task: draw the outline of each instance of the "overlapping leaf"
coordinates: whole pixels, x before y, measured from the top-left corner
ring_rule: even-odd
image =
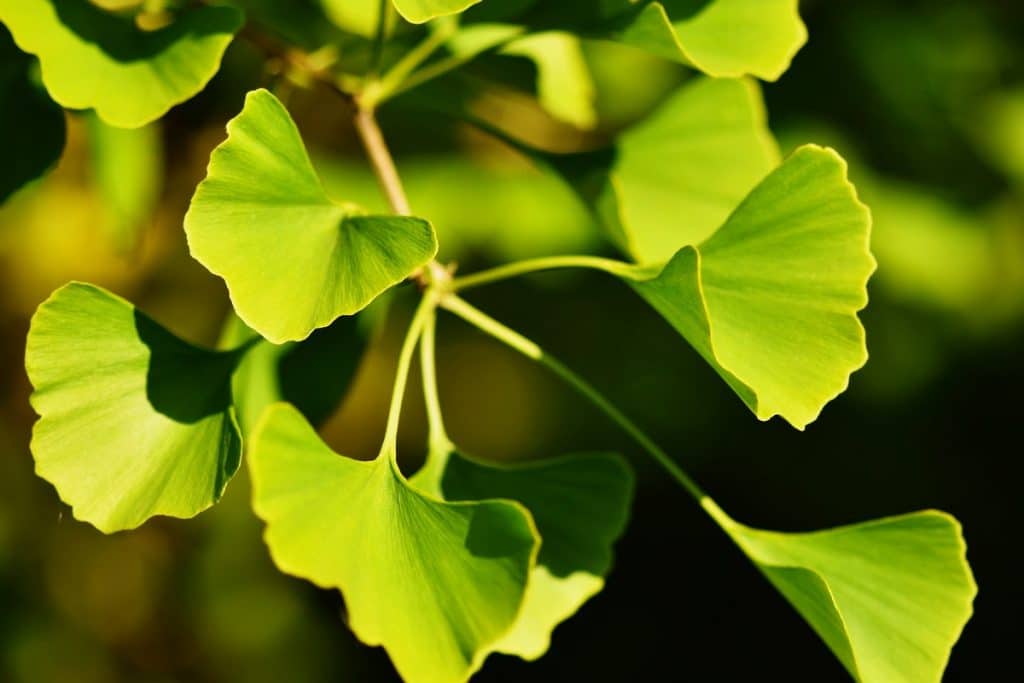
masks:
[[[242,14],[228,6],[204,6],[180,12],[172,24],[154,31],[143,31],[129,18],[105,12],[87,0],[0,0],[0,21],[7,25],[19,47],[39,57],[43,81],[51,96],[64,107],[74,109],[94,109],[103,120],[115,126],[137,127],[159,118],[171,107],[196,95],[217,72],[223,54],[242,22]]]
[[[392,0],[395,7],[403,18],[414,24],[421,24],[437,17],[459,13],[482,1],[480,0]]]
[[[513,629],[494,645],[494,650],[532,660],[541,657],[549,648],[551,632],[558,624],[572,616],[588,599],[601,590],[612,562],[612,546],[624,529],[628,518],[633,489],[632,471],[621,457],[607,454],[587,454],[549,459],[525,464],[503,465],[480,462],[452,450],[432,453],[427,465],[413,480],[414,485],[453,501],[507,499],[519,502],[531,512],[541,538],[541,551],[531,572],[523,608]]]
[[[31,446],[38,474],[55,485],[62,499],[71,506],[75,516],[106,532],[136,527],[153,515],[191,517],[216,502],[239,465],[241,442],[231,403],[230,378],[242,351],[216,352],[186,344],[134,308],[130,303],[94,286],[74,282],[56,291],[35,313],[27,341],[26,367],[34,389],[31,403],[41,417],[34,428]]]
[[[816,418],[824,404],[846,389],[849,376],[867,360],[864,332],[856,313],[867,304],[866,283],[876,265],[869,251],[870,214],[847,179],[845,162],[832,150],[805,145],[760,183],[715,234],[696,247],[683,247],[659,273],[641,265],[618,273],[643,297],[709,362],[761,420],[778,414],[800,429]]]
[[[65,123],[63,111],[47,95],[42,89],[35,86],[29,76],[32,59],[17,48],[4,26],[0,25],[0,124],[0,146],[8,160],[0,166],[0,203],[27,182],[40,176],[59,159],[65,143]]]
[[[972,602],[978,590],[965,557],[965,547],[958,522],[944,513],[927,511],[810,533],[782,533],[751,528],[733,521],[707,497],[702,504],[737,544],[814,629],[855,679],[864,683],[914,683],[941,680],[952,647],[972,613]]]
[[[384,646],[402,677],[412,683],[454,683],[466,680],[516,621],[539,542],[528,513],[516,503],[501,501],[446,503],[413,489],[398,470],[393,453],[383,453],[370,463],[344,458],[327,447],[294,408],[282,403],[268,409],[257,428],[250,456],[254,509],[267,524],[265,538],[276,563],[283,571],[308,579],[321,586],[340,589],[344,595],[351,628],[366,643]]]
[[[267,90],[249,92],[242,112],[228,123],[228,138],[212,154],[207,176],[197,189],[184,222],[191,254],[211,271],[225,279],[236,312],[251,327],[274,343],[299,340],[340,317],[358,312],[380,294],[431,260],[438,249],[433,229],[428,222],[413,217],[365,215],[356,205],[333,202],[325,193],[308,156],[296,126],[281,103]]]
[[[626,252],[640,263],[664,263],[682,246],[698,244],[716,230],[745,196],[779,161],[779,151],[767,127],[763,103],[756,82],[740,79],[701,79],[686,84],[649,117],[623,134],[617,142],[615,156],[608,168],[599,170],[603,177],[595,196],[591,198],[601,219]]]

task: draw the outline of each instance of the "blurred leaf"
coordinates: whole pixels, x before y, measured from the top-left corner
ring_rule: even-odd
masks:
[[[16,47],[6,28],[0,23],[0,103],[0,145],[8,161],[0,166],[0,203],[26,183],[42,175],[60,158],[65,142],[65,119],[61,107],[54,103],[42,89],[33,84],[30,78],[31,58]]]
[[[325,193],[302,142],[299,132],[284,106],[267,90],[249,92],[242,112],[228,123],[228,139],[212,153],[207,177],[197,188],[184,222],[192,256],[226,282],[236,313],[251,327],[273,343],[304,339],[316,328],[326,326],[340,316],[356,313],[387,289],[401,281],[432,259],[438,248],[432,225],[421,219],[399,216],[367,216],[354,204],[333,202]]]
[[[404,19],[415,24],[421,24],[437,17],[459,13],[482,0],[392,0],[395,7]]]
[[[682,246],[697,244],[709,237],[723,222],[746,195],[779,161],[779,152],[766,123],[766,115],[758,87],[752,80],[702,79],[684,85],[649,117],[623,134],[617,142],[617,153],[595,203],[599,214],[625,251],[642,263],[664,263]]]
[[[381,0],[319,0],[326,14],[334,24],[343,30],[352,33],[368,38],[373,38],[376,33],[382,4]],[[395,23],[394,13],[388,12],[388,33]]]
[[[638,266],[617,272],[682,334],[763,421],[778,414],[800,430],[816,418],[826,403],[847,388],[849,375],[867,361],[864,332],[856,313],[867,304],[866,282],[876,266],[868,247],[870,216],[847,179],[845,162],[832,150],[808,145],[797,150],[752,191],[718,231],[697,247],[685,247],[653,278],[650,268]]]
[[[267,524],[265,538],[276,564],[285,572],[306,578],[322,587],[339,588],[344,595],[351,629],[365,643],[384,646],[402,677],[412,683],[427,681],[441,683],[465,681],[480,665],[493,644],[505,634],[516,620],[539,541],[526,510],[512,502],[448,503],[421,494],[399,473],[394,454],[382,452],[373,462],[362,462],[340,456],[327,447],[293,406],[279,404],[268,409],[257,428],[250,457],[254,510]]]
[[[118,250],[124,252],[132,250],[138,243],[141,232],[156,207],[163,181],[162,152],[159,127],[155,124],[133,129],[116,128],[108,125],[94,115],[88,117],[93,176],[106,215],[104,225]]]
[[[171,107],[196,95],[217,72],[222,55],[242,22],[242,15],[235,9],[224,6],[205,6],[181,12],[172,25],[153,31],[140,30],[131,19],[103,11],[87,0],[0,0],[0,21],[5,23],[22,49],[40,58],[43,81],[51,96],[64,107],[72,109],[93,109],[105,121],[118,127],[137,127],[159,118]]]
[[[450,501],[476,501],[490,499],[507,499],[521,503],[530,511],[542,540],[540,553],[530,575],[524,604],[514,628],[493,647],[497,651],[533,660],[542,656],[549,648],[552,631],[558,624],[572,616],[585,602],[603,588],[604,579],[612,564],[612,546],[626,527],[633,490],[633,474],[623,459],[616,455],[594,454],[563,457],[523,464],[504,465],[476,461],[453,451],[432,453],[427,465],[411,481],[427,493],[439,495]]]
[[[975,133],[989,157],[1019,184],[1024,185],[1024,87],[995,94],[985,103],[976,119],[977,123]]]
[[[136,310],[130,303],[94,286],[74,282],[56,291],[38,310],[33,318],[26,349],[26,368],[33,386],[32,405],[40,416],[33,433],[32,450],[39,475],[53,484],[78,519],[87,521],[106,533],[138,526],[155,514],[189,518],[216,502],[239,465],[241,442],[231,403],[230,378],[241,352],[213,352],[185,343]]]
[[[537,91],[540,104],[554,117],[583,129],[594,128],[597,123],[594,85],[578,38],[566,32],[544,32],[523,37],[511,42],[501,51],[505,54],[525,57],[533,61],[537,69]]]
[[[965,556],[965,546],[957,520],[941,512],[927,511],[809,533],[782,533],[751,528],[733,521],[707,497],[701,503],[759,569],[808,622],[856,680],[866,683],[912,683],[941,680],[951,649],[971,615],[977,588]]]

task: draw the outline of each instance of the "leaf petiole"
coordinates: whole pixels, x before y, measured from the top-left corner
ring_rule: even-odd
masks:
[[[449,295],[440,299],[438,305],[452,313],[527,357],[545,366],[600,410],[621,428],[646,452],[656,461],[703,507],[708,497],[695,481],[662,449],[633,422],[594,387],[559,361],[546,353],[535,343],[514,330],[497,321],[457,296]]]
[[[568,255],[522,260],[469,275],[456,278],[451,283],[451,290],[460,291],[539,271],[566,268],[586,268],[599,270],[614,275],[627,275],[635,274],[638,267],[628,263],[607,258],[583,255]]]

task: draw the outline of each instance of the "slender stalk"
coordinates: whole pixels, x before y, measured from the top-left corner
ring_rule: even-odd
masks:
[[[397,454],[397,436],[402,404],[414,350],[422,332],[425,323],[434,313],[436,305],[436,295],[432,292],[427,292],[421,299],[408,329],[400,351],[394,386],[390,403],[386,429],[381,451],[386,452],[393,456]]]
[[[378,7],[378,15],[376,29],[372,45],[372,49],[369,73],[371,77],[376,75],[379,69],[383,53],[383,49],[391,5],[391,0],[379,0]]]
[[[582,255],[569,255],[523,260],[454,279],[451,284],[453,290],[459,291],[538,271],[572,267],[596,269],[616,275],[624,275],[635,271],[636,267],[627,263],[605,258]]]
[[[429,430],[429,438],[432,446],[449,447],[452,443],[448,435],[444,424],[437,383],[435,342],[436,334],[436,310],[432,315],[428,316],[423,326],[420,345],[420,361],[425,405]]]
[[[406,216],[411,214],[410,206],[395,164],[372,109],[358,108],[354,117],[355,127],[366,151],[378,181],[387,198],[392,210],[397,214]]]
[[[424,40],[411,49],[378,80],[370,81],[360,97],[362,103],[365,108],[372,109],[378,104],[391,96],[394,92],[400,88],[408,77],[437,51],[452,35],[456,27],[454,22],[439,20]]]
[[[690,476],[663,450],[621,411],[590,384],[559,361],[546,353],[534,342],[482,312],[455,295],[450,295],[441,299],[439,305],[529,358],[545,366],[605,414],[621,428],[645,451],[653,458],[702,506],[708,497]]]

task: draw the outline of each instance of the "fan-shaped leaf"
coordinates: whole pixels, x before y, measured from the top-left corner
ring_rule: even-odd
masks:
[[[0,203],[27,182],[40,176],[58,160],[62,153],[65,140],[65,121],[62,109],[50,99],[44,91],[30,82],[29,73],[32,61],[29,56],[17,49],[6,29],[0,24],[0,103],[0,147],[8,161],[0,166]]]
[[[415,485],[452,501],[502,499],[516,500],[530,510],[542,540],[536,566],[532,569],[523,608],[514,628],[495,645],[495,650],[533,660],[542,656],[549,648],[551,632],[558,624],[572,616],[587,600],[603,588],[604,578],[612,565],[612,546],[627,524],[633,489],[633,474],[622,457],[608,454],[588,454],[556,458],[523,464],[507,465],[479,462],[453,451],[449,453],[432,453],[427,466],[412,480]]]
[[[782,533],[750,528],[733,521],[707,497],[702,504],[781,593],[809,623],[856,680],[866,683],[912,683],[941,680],[951,649],[971,615],[977,588],[965,557],[965,546],[957,520],[941,512],[927,511],[810,533]]]
[[[242,22],[242,13],[228,6],[205,6],[181,12],[172,25],[153,31],[143,31],[131,19],[106,12],[86,0],[0,0],[0,21],[7,25],[20,48],[39,57],[44,84],[52,97],[64,107],[74,109],[94,109],[103,120],[115,126],[137,127],[159,118],[171,107],[196,95],[217,72],[223,54]]]
[[[437,17],[459,13],[480,2],[482,0],[392,0],[395,7],[404,19],[415,24],[421,24]]]
[[[94,286],[74,282],[56,291],[34,314],[26,349],[26,367],[34,389],[31,403],[41,417],[34,429],[31,447],[39,475],[52,483],[77,517],[106,532],[134,528],[153,515],[191,517],[216,502],[239,465],[241,442],[231,405],[230,378],[242,351],[216,352],[195,347],[175,337],[124,300]]]
[[[242,112],[228,123],[228,138],[212,154],[207,176],[197,189],[184,222],[191,254],[211,271],[225,279],[236,312],[251,327],[274,343],[304,339],[315,329],[326,326],[340,316],[358,312],[380,294],[428,262],[438,250],[432,226],[421,219],[399,216],[368,216],[354,205],[334,203],[324,192],[295,125],[282,104],[266,90],[249,92]]]
[[[717,232],[699,246],[682,248],[653,278],[649,266],[618,273],[689,341],[762,420],[779,414],[800,430],[816,418],[824,404],[846,389],[849,376],[867,360],[864,332],[856,313],[867,304],[866,284],[876,264],[868,249],[870,216],[847,179],[845,162],[832,150],[807,145],[799,149],[757,186]]]
[[[257,427],[250,456],[254,509],[267,523],[265,538],[277,565],[284,571],[308,579],[321,586],[340,589],[344,595],[351,628],[366,643],[384,646],[402,677],[412,683],[464,682],[515,622],[539,541],[528,514],[519,504],[503,501],[448,504],[413,489],[399,472],[393,456],[383,454],[370,463],[341,457],[329,449],[293,407],[280,404],[270,407]]]

